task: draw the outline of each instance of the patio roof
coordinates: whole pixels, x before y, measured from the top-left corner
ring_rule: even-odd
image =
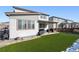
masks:
[[[67,19],[60,17],[55,16],[51,16],[50,18],[54,18],[61,19],[66,21],[70,21],[73,22],[73,20]]]

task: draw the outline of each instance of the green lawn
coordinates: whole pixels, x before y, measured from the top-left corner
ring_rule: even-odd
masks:
[[[22,51],[26,52],[29,51],[27,52],[32,52],[30,51],[35,52],[55,52],[64,51],[67,47],[71,46],[74,41],[79,38],[79,35],[77,34],[61,33],[57,34],[55,34],[44,36],[43,36],[40,38],[39,38],[32,40],[18,43],[14,44],[1,48],[0,47],[0,51],[13,52],[24,52]]]

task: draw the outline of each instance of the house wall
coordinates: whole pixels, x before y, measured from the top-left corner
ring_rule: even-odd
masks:
[[[46,19],[41,18],[41,15],[39,15],[39,20],[44,21],[48,21],[49,20],[49,16],[46,16]]]
[[[41,15],[39,15],[39,20],[44,21],[49,21],[49,16],[46,16],[46,19],[41,18]],[[47,30],[49,28],[49,24],[46,24],[46,26],[45,30]],[[44,16],[45,16],[45,15],[44,14]]]
[[[53,24],[49,24],[49,28],[48,26],[49,29],[53,28]]]
[[[59,27],[61,23],[65,22],[65,20],[54,18],[53,19],[54,22],[59,22],[57,24],[57,28],[61,28]],[[56,27],[55,25],[54,27]]]
[[[71,23],[73,23],[73,21],[71,20],[66,20],[64,19],[51,17],[50,20],[54,22],[59,22],[57,24],[57,28],[61,28],[61,24],[60,26],[61,23],[66,23],[65,26],[65,28],[71,28]],[[53,28],[56,28],[56,24],[53,24]]]
[[[60,28],[59,25],[64,22],[66,21],[61,19],[55,18],[51,18],[48,20],[55,22],[57,22],[57,28]],[[56,24],[53,24],[53,28],[56,28]],[[51,23],[51,25],[52,25],[52,24]]]
[[[24,37],[36,35],[38,32],[39,27],[38,29],[39,26],[38,21],[38,16],[37,15],[31,16],[32,15],[28,16],[30,15],[26,16],[12,16],[8,17],[10,18],[10,25],[9,30],[10,28],[10,34],[9,32],[10,36],[10,40],[12,38],[20,37]],[[31,20],[35,20],[35,29],[31,30],[18,30],[17,27],[17,21],[18,19],[22,19]]]

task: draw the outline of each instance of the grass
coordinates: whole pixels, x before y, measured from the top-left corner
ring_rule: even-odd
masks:
[[[79,38],[79,35],[77,34],[63,33],[58,33],[60,34],[55,34],[43,36],[39,38],[33,40],[27,41],[22,42],[14,44],[7,46],[6,46],[2,48],[0,48],[1,53],[2,51],[5,52],[57,52],[64,51],[67,47],[71,46],[74,41]]]

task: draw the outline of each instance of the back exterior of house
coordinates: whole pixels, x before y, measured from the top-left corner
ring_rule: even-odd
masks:
[[[74,28],[79,28],[79,23],[74,22],[71,20],[66,19],[59,17],[53,16],[51,17],[50,18],[48,14],[34,11],[26,9],[13,6],[14,10],[11,12],[5,12],[5,13],[9,18],[9,39],[13,39],[19,37],[25,37],[34,36],[38,34],[39,34],[40,31],[40,34],[45,32],[52,31],[52,32],[55,31],[59,31],[60,29],[64,30],[68,29],[67,30],[71,29],[70,30]]]
[[[44,22],[48,21],[49,17],[49,15],[44,13],[33,11],[21,8],[16,7],[12,7],[14,8],[13,12],[5,12],[5,13],[9,18],[10,23],[9,24],[9,39],[15,38],[18,37],[25,37],[37,35],[39,31],[39,29],[44,29],[44,30],[48,29],[48,25],[45,23]]]

